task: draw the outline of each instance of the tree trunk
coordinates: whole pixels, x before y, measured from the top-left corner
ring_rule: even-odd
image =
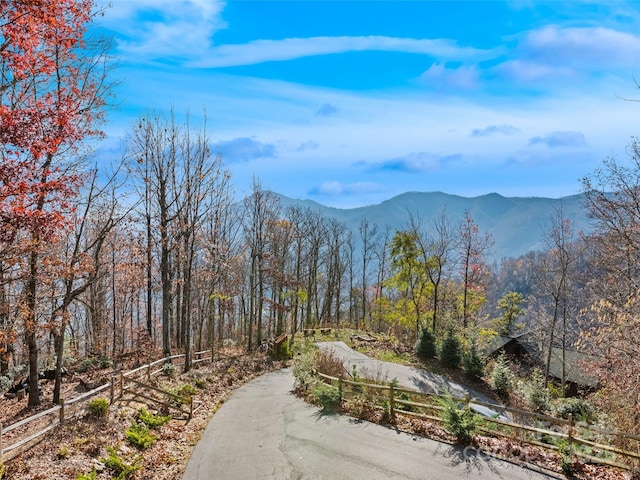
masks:
[[[29,367],[29,396],[28,403],[29,407],[33,407],[41,405],[38,384],[38,354],[37,335],[38,321],[36,309],[37,279],[38,252],[35,250],[38,248],[36,239],[33,244],[29,262],[30,268],[29,276],[26,287],[26,302],[28,319],[26,323],[26,341],[28,349]]]
[[[61,328],[61,332],[54,333],[54,343],[56,356],[55,375],[55,380],[53,396],[53,404],[61,404],[61,393],[62,373],[64,353],[64,338],[65,324],[64,320]]]

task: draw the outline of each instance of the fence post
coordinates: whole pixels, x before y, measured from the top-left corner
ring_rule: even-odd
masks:
[[[194,408],[194,401],[193,396],[190,396],[190,405],[189,420],[191,420],[193,416]]]
[[[390,385],[389,402],[389,407],[390,421],[394,423],[395,417],[395,412],[394,399],[395,395],[394,390],[394,385],[392,382]]]
[[[149,363],[147,367],[147,381],[149,382],[151,379],[151,363]]]
[[[572,413],[569,413],[568,416],[569,427],[568,432],[568,447],[571,452],[573,440],[573,417]]]
[[[63,424],[65,419],[65,404],[64,399],[61,399],[60,401],[59,420],[60,424]]]
[[[339,401],[342,402],[343,396],[343,390],[342,377],[338,377],[338,389]]]
[[[114,400],[115,390],[115,378],[116,377],[112,376],[110,386],[110,404],[113,404]]]
[[[119,380],[119,386],[120,394],[119,398],[122,398],[124,393],[124,380],[123,373],[121,370]]]
[[[470,409],[470,396],[469,392],[465,392],[465,404],[467,409]]]

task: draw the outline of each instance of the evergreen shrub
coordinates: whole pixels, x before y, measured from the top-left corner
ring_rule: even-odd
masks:
[[[493,390],[500,395],[505,396],[512,390],[513,384],[513,374],[509,366],[508,360],[504,354],[501,354],[496,360],[491,375],[491,382]]]
[[[421,331],[420,337],[416,343],[415,347],[417,356],[421,358],[427,360],[435,358],[437,353],[436,348],[436,340],[434,335],[429,329],[425,327]]]
[[[449,328],[441,346],[440,355],[440,359],[444,365],[450,368],[458,368],[461,361],[461,347],[460,342],[456,336],[453,328]]]

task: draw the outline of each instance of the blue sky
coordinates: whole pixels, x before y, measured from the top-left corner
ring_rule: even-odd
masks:
[[[640,2],[420,1],[318,1],[112,0],[99,27],[114,38],[114,53],[120,66],[114,71],[118,109],[111,111],[101,154],[116,151],[132,122],[148,110],[187,112],[197,121],[205,110],[214,148],[221,152],[240,196],[248,192],[254,175],[264,187],[295,198],[309,198],[330,206],[351,207],[377,203],[406,191],[439,191],[471,197],[493,192],[508,196],[536,196],[557,197],[580,193],[580,178],[593,172],[607,156],[626,161],[625,149],[632,136],[639,134],[640,103],[624,99],[640,99],[635,79],[640,79]]]

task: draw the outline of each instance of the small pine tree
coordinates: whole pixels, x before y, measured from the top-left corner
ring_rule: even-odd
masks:
[[[456,441],[462,445],[467,445],[471,444],[475,432],[480,422],[479,416],[472,411],[468,406],[460,406],[452,397],[450,393],[439,399],[440,403],[443,408],[442,410],[441,417],[447,430],[456,437]]]
[[[523,391],[525,402],[529,408],[537,412],[543,413],[549,411],[550,407],[550,398],[549,391],[545,385],[545,381],[544,376],[539,369],[535,369],[532,373],[529,381],[523,382],[521,387]]]
[[[508,361],[503,352],[497,359],[491,374],[491,381],[493,389],[500,395],[506,396],[512,388],[513,380],[513,375],[509,367]]]
[[[453,328],[449,328],[445,338],[443,341],[440,352],[440,359],[444,365],[450,368],[458,368],[461,361],[461,349],[460,342],[456,336]]]
[[[418,356],[423,359],[431,359],[435,358],[437,353],[436,348],[435,336],[426,327],[422,329],[420,337],[416,343],[416,352]]]
[[[470,347],[463,359],[463,364],[466,376],[475,380],[482,378],[484,371],[485,362],[478,350],[476,340],[472,339]]]

